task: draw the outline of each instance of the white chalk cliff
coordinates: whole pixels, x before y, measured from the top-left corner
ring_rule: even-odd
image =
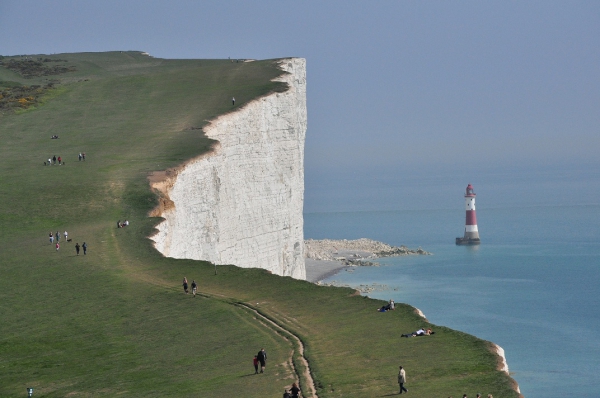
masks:
[[[306,104],[306,71],[304,59],[293,58],[280,61],[280,67],[285,73],[276,80],[288,83],[289,89],[282,93],[273,93],[250,102],[238,110],[215,119],[204,130],[208,137],[218,141],[212,151],[189,162],[174,174],[153,186],[162,192],[164,202],[170,205],[161,207],[160,214],[165,220],[157,226],[158,232],[152,237],[158,250],[167,257],[206,260],[216,264],[233,264],[240,267],[266,269],[277,275],[305,279],[303,227],[304,167],[304,145],[307,121]]]

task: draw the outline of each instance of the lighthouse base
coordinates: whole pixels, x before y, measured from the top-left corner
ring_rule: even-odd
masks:
[[[479,245],[481,242],[479,238],[473,238],[461,237],[457,237],[456,240],[456,245]]]

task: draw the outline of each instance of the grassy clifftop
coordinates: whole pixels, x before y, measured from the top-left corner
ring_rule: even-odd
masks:
[[[487,342],[438,326],[436,336],[402,340],[399,334],[412,331],[425,324],[407,305],[385,315],[375,311],[380,302],[354,295],[350,289],[321,287],[305,282],[271,275],[261,270],[222,266],[216,276],[213,265],[204,262],[163,258],[147,238],[158,220],[146,216],[157,201],[147,183],[148,173],[173,167],[207,150],[211,143],[200,130],[207,120],[235,109],[229,100],[235,95],[237,107],[269,92],[285,90],[283,84],[270,81],[280,74],[275,61],[237,63],[226,60],[157,60],[136,51],[3,58],[0,68],[0,92],[36,86],[42,90],[30,104],[12,103],[0,112],[0,236],[3,242],[0,257],[0,396],[20,396],[31,386],[38,397],[139,395],[144,396],[277,396],[303,372],[293,341],[239,303],[249,305],[302,339],[320,397],[372,397],[395,393],[398,363],[407,369],[410,390],[416,396],[446,396],[479,391],[505,397],[515,396],[507,376],[495,370],[497,358],[487,350]],[[263,346],[270,355],[266,374],[253,376],[252,357]],[[194,298],[181,292],[181,278],[198,281],[201,296]],[[48,240],[48,233],[67,230],[72,242],[62,242],[58,253]],[[74,245],[86,241],[89,254],[76,256]],[[67,164],[44,166],[44,160],[59,155]],[[116,229],[118,220],[129,219],[131,227]],[[78,161],[78,153],[86,152],[86,162]],[[42,65],[27,65],[30,60]]]

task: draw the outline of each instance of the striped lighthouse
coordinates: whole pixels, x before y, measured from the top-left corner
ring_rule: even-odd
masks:
[[[480,244],[480,240],[478,231],[476,215],[475,199],[476,195],[471,184],[468,184],[465,195],[466,218],[465,227],[464,237],[460,238],[456,238],[456,245],[475,245]]]

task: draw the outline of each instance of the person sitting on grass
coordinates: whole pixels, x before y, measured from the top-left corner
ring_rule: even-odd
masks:
[[[395,304],[393,300],[391,298],[387,305],[385,305],[378,309],[379,312],[385,312],[391,310],[395,310]]]
[[[386,306],[383,307],[387,310],[395,310],[395,304],[393,300],[391,298]]]

